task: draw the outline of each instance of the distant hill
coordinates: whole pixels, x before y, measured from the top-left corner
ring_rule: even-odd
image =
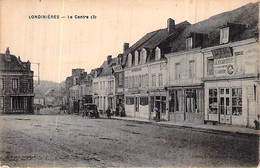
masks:
[[[39,85],[37,85],[34,89],[35,97],[45,97],[45,95],[49,92],[53,90],[56,94],[57,95],[61,95],[61,97],[64,93],[65,85],[65,81],[64,81],[60,83],[55,82],[51,81],[41,80]],[[34,81],[35,84],[39,83],[37,82],[39,81]]]

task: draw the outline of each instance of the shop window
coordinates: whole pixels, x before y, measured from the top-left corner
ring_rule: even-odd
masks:
[[[195,61],[193,60],[191,61],[189,61],[189,78],[194,78],[195,76]]]
[[[202,105],[203,99],[203,93],[201,89],[187,89],[185,90],[186,96],[186,112],[199,113],[201,113],[202,112],[203,104]]]
[[[126,104],[129,105],[133,105],[134,103],[134,97],[126,97]]]
[[[229,94],[229,89],[226,89],[226,94]]]
[[[18,89],[18,79],[12,79],[12,89]]]
[[[140,97],[140,105],[144,105],[142,106],[148,105],[148,97]]]
[[[242,115],[242,88],[233,88],[232,91],[232,115]]]
[[[172,112],[183,111],[183,107],[181,106],[183,103],[183,95],[182,90],[174,90],[170,92],[171,99],[169,103],[170,112]]]
[[[11,103],[12,101],[12,107],[11,105],[12,109],[16,110],[20,110],[24,109],[23,98],[24,97],[12,97],[11,100],[12,98]]]
[[[180,69],[180,63],[176,63],[175,66],[175,79],[180,79],[181,78]]]
[[[218,112],[218,106],[217,95],[218,97],[217,93],[217,89],[209,89],[209,114],[217,114]]]
[[[207,62],[207,71],[208,75],[214,75],[214,59],[208,59]]]

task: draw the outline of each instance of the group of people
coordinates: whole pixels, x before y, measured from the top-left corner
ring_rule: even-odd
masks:
[[[123,107],[122,106],[120,110],[120,107],[117,107],[116,110],[115,115],[117,116],[124,117],[125,115],[125,111]],[[108,106],[108,110],[107,108],[106,112],[108,119],[111,119],[111,117],[113,114],[113,113],[110,106]]]

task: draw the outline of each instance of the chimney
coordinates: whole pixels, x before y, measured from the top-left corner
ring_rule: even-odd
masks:
[[[7,61],[11,61],[11,59],[9,47],[7,47],[5,54],[5,60]]]
[[[167,21],[167,25],[168,33],[171,34],[172,34],[175,28],[175,21],[173,19],[169,18]]]
[[[108,55],[107,58],[107,64],[109,65],[112,59],[112,55]]]
[[[127,43],[125,42],[123,46],[123,52],[125,52],[128,48],[129,50],[129,43]]]

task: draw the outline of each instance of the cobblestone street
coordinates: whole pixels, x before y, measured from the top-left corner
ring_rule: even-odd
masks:
[[[10,115],[0,116],[2,132],[1,133],[1,143],[0,153],[1,165],[16,166],[96,166],[100,167],[115,166],[148,166],[152,167],[167,166],[241,166],[257,166],[258,162],[258,138],[239,135],[217,134],[193,130],[189,128],[171,128],[164,126],[132,121],[82,118],[76,115]]]

